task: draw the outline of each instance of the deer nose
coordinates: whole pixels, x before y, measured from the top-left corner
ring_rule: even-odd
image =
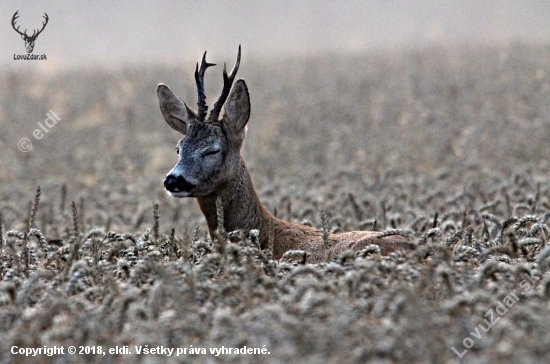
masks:
[[[170,192],[189,192],[196,187],[194,186],[196,185],[189,183],[182,175],[178,175],[168,174],[164,180],[164,185],[166,190]]]

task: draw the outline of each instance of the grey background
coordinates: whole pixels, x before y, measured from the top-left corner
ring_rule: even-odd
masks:
[[[550,38],[550,1],[479,0],[453,1],[418,0],[406,1],[312,1],[156,1],[80,1],[1,1],[0,6],[0,41],[2,48],[0,67],[32,67],[28,63],[13,61],[13,54],[25,54],[24,43],[11,27],[11,16],[19,9],[21,29],[32,29],[40,27],[43,13],[48,12],[51,21],[36,42],[34,54],[47,54],[49,62],[42,62],[39,67],[48,68],[88,65],[112,66],[122,63],[151,63],[171,64],[197,59],[206,48],[215,60],[233,54],[238,44],[242,44],[245,55],[257,57],[277,57],[324,52],[363,52],[371,49],[413,47],[437,43],[491,43],[515,41],[544,42]]]

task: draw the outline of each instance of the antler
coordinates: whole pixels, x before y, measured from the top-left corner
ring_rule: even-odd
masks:
[[[43,16],[45,18],[45,22],[43,22],[43,24],[42,29],[38,30],[34,30],[32,36],[29,36],[26,32],[27,30],[23,33],[19,30],[20,26],[17,26],[17,29],[16,26],[16,19],[19,18],[18,11],[16,11],[12,18],[12,25],[13,29],[21,35],[25,37],[25,39],[34,39],[43,31],[49,20],[47,13]]]
[[[46,12],[45,15],[43,17],[45,18],[45,22],[43,22],[43,24],[42,29],[37,32],[37,30],[35,30],[34,29],[33,34],[30,38],[36,38],[44,29],[48,22],[49,18]]]
[[[206,56],[206,51],[205,51],[202,58],[200,69],[197,62],[195,73],[195,78],[197,87],[198,97],[198,102],[197,104],[199,108],[198,111],[198,121],[204,121],[206,116],[208,107],[206,104],[206,97],[204,91],[204,75],[207,68],[216,64],[206,62],[205,58]]]
[[[229,76],[227,74],[225,62],[224,65],[223,76],[224,80],[224,84],[222,92],[218,100],[215,104],[210,114],[209,121],[218,121],[219,114],[221,110],[221,108],[225,102],[228,96],[240,64],[241,51],[241,47],[239,44],[237,60]]]
[[[27,38],[26,31],[25,32],[25,33],[20,32],[19,29],[20,26],[19,25],[16,29],[16,19],[19,17],[18,12],[19,11],[16,11],[12,18],[12,25],[13,29],[21,35],[26,36]]]

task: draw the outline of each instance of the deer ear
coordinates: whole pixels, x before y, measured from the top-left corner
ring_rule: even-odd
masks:
[[[157,93],[159,100],[160,109],[168,125],[177,131],[185,135],[187,130],[187,126],[197,117],[196,113],[192,110],[176,95],[164,84],[159,84],[157,88]]]
[[[248,90],[244,80],[240,79],[234,84],[225,104],[225,118],[227,119],[227,123],[230,129],[236,134],[240,134],[246,126],[250,116],[250,102]]]

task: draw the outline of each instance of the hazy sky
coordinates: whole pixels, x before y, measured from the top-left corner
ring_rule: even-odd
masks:
[[[516,40],[550,41],[550,1],[492,0],[413,0],[403,1],[381,0],[325,1],[265,1],[133,1],[128,0],[110,1],[24,1],[2,0],[0,4],[0,31],[1,51],[0,62],[2,66],[30,67],[12,59],[15,54],[25,54],[24,42],[11,26],[11,17],[19,9],[21,30],[28,28],[28,33],[41,26],[44,11],[49,15],[49,23],[36,42],[34,54],[47,54],[49,67],[87,63],[111,65],[127,61],[138,63],[146,61],[168,63],[189,59],[196,60],[206,48],[213,58],[230,59],[239,43],[246,53],[264,57],[294,53],[312,53],[330,51],[362,51],[374,48],[404,46],[414,47],[426,43],[489,42]]]

